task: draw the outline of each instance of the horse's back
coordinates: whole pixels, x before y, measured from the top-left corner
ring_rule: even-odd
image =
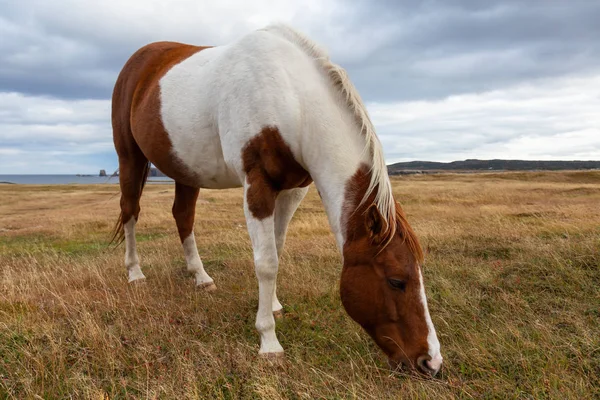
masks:
[[[173,144],[174,151],[181,160],[201,177],[204,186],[213,188],[239,186],[245,174],[242,162],[242,152],[246,145],[266,127],[276,127],[295,156],[299,154],[299,128],[302,122],[302,107],[298,94],[301,71],[310,67],[311,61],[293,44],[283,38],[268,32],[255,31],[228,45],[211,48],[194,54],[169,70],[160,81],[161,118]]]
[[[313,101],[303,93],[315,85],[319,85],[320,78],[312,60],[296,45],[283,37],[268,31],[258,30],[247,35],[231,45],[222,59],[228,61],[221,69],[219,80],[219,110],[218,121],[221,132],[235,131],[242,135],[256,135],[266,126],[277,126],[294,150],[297,146],[300,126],[305,118],[303,112],[306,108],[306,101]]]
[[[153,43],[138,50],[126,64],[118,79],[113,98],[113,117],[120,116],[126,123],[131,122],[132,135],[148,159],[169,176],[176,180],[191,186],[216,188],[240,186],[243,173],[241,154],[244,146],[266,126],[276,126],[296,157],[300,155],[300,127],[305,106],[301,102],[300,92],[319,82],[320,77],[315,75],[313,61],[295,45],[283,37],[264,31],[256,31],[229,45],[209,48],[170,42]]]
[[[156,112],[160,109],[158,81],[175,63],[204,48],[176,42],[155,42],[144,46],[135,52],[126,62],[119,75],[113,91],[112,102],[112,112],[113,134],[116,149],[120,158],[127,157],[135,151],[134,147],[142,151],[146,158],[169,176],[185,183],[192,183],[187,172],[172,162],[170,154],[171,143],[160,119],[160,115]]]
[[[134,106],[133,102],[135,97],[137,108],[144,97],[157,81],[175,62],[203,49],[202,47],[195,46],[174,42],[155,42],[144,46],[135,52],[124,65],[118,77],[113,91],[112,102],[112,108],[113,118],[125,118],[129,119]]]

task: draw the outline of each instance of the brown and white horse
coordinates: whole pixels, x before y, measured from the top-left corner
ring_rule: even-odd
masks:
[[[119,158],[121,197],[121,214],[114,234],[126,242],[125,262],[130,282],[144,279],[136,249],[135,226],[140,210],[139,203],[150,162],[176,182],[173,213],[182,242],[188,270],[194,273],[197,286],[209,290],[217,289],[213,280],[205,271],[197,250],[193,230],[195,207],[200,187],[213,189],[243,187],[245,216],[253,250],[259,293],[256,327],[260,335],[260,355],[282,356],[283,350],[276,336],[274,313],[281,313],[282,307],[276,296],[278,256],[282,251],[289,221],[314,180],[343,258],[340,292],[343,305],[350,316],[362,326],[387,355],[392,365],[401,363],[419,368],[423,372],[434,375],[441,367],[440,347],[428,310],[421,271],[422,252],[418,241],[393,195],[381,146],[362,100],[343,69],[331,62],[327,54],[307,37],[284,25],[274,25],[253,32],[230,44],[216,47],[201,47],[171,42],[152,43],[138,50],[124,66],[114,88],[112,108],[114,143]]]

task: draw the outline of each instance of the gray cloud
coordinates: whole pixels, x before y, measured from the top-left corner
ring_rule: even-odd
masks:
[[[334,61],[345,67],[368,105],[389,161],[420,159],[449,161],[462,158],[600,159],[600,123],[597,111],[600,104],[600,1],[443,0],[405,1],[389,0],[308,0],[301,2],[266,0],[215,2],[199,0],[105,0],[101,2],[78,0],[0,0],[0,173],[91,173],[100,168],[117,168],[110,127],[110,95],[119,70],[133,52],[150,41],[169,40],[212,45],[223,44],[273,21],[290,22],[328,49]]]
[[[381,100],[439,98],[452,94],[485,91],[524,81],[599,71],[600,61],[600,3],[589,1],[555,1],[533,2],[511,1],[428,1],[410,10],[405,3],[395,6],[395,2],[376,2],[374,6],[363,2],[363,7],[367,12],[357,17],[356,26],[362,26],[361,35],[367,35],[372,26],[391,28],[388,41],[366,59],[354,61],[348,67],[358,87],[364,91],[367,98]]]
[[[594,72],[600,63],[600,3],[592,1],[555,1],[533,2],[511,1],[362,1],[329,2],[313,15],[303,14],[300,8],[270,10],[265,16],[291,20],[331,50],[334,59],[345,66],[364,97],[369,100],[390,101],[440,98],[451,94],[484,91],[528,80]],[[201,44],[222,44],[260,25],[247,19],[244,9],[209,7],[198,1],[167,5],[156,2],[106,2],[96,4],[65,0],[53,2],[24,0],[1,3],[0,33],[5,38],[0,45],[0,90],[68,98],[109,98],[118,71],[131,53],[147,42],[165,39],[186,41]],[[260,17],[260,4],[253,12]]]

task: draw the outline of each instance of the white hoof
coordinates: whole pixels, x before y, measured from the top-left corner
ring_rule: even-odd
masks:
[[[277,354],[279,353],[284,354],[284,349],[276,339],[273,341],[272,339],[271,341],[261,340],[261,344],[259,352],[259,355],[268,354]]]
[[[144,274],[142,272],[139,266],[135,268],[134,268],[129,271],[128,278],[128,283],[131,283],[137,281],[144,281],[146,278]]]

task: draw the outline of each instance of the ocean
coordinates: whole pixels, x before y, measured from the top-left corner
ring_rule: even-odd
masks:
[[[102,177],[95,175],[49,175],[41,174],[39,175],[0,175],[0,184],[21,184],[44,185],[84,184],[119,184],[119,177]],[[148,183],[165,183],[170,184],[174,183],[173,179],[166,177],[148,177]]]

